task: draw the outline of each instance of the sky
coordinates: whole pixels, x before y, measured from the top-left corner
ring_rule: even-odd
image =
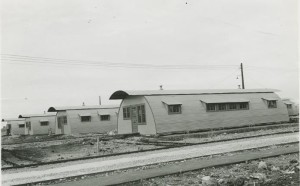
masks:
[[[42,113],[52,106],[65,106],[94,105],[99,104],[99,95],[103,104],[117,104],[121,102],[109,100],[110,95],[116,90],[157,90],[161,84],[164,89],[237,89],[241,82],[239,64],[244,63],[245,88],[270,88],[280,90],[279,95],[283,98],[290,98],[295,101],[299,102],[298,33],[297,0],[144,0],[1,0],[1,118],[14,118],[21,114],[31,114]]]

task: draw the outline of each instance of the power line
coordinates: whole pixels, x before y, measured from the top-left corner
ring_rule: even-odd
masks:
[[[251,70],[265,70],[263,71],[267,70],[271,70],[274,71],[272,70],[283,71],[297,71],[298,73],[298,69],[293,69],[281,68],[277,68],[273,66],[271,67],[258,66],[260,67],[256,66],[248,66],[248,65],[244,67],[244,69]]]
[[[5,61],[3,63],[20,64],[34,64],[43,65],[47,64],[54,65],[64,65],[91,66],[111,67],[124,68],[140,68],[161,69],[169,69],[167,70],[176,69],[200,69],[207,70],[230,68],[237,67],[237,65],[197,65],[193,64],[183,65],[159,65],[147,64],[125,63],[116,63],[99,61],[81,60],[62,59],[56,58],[51,58],[37,57],[20,55],[6,54],[1,54],[1,60]]]
[[[224,77],[223,79],[222,77],[222,80],[216,83],[211,87],[214,88],[215,88],[222,83],[228,79],[228,78],[233,77],[233,74],[235,78],[236,76],[236,74],[241,70],[239,69],[235,69],[234,71],[229,74],[229,75]]]

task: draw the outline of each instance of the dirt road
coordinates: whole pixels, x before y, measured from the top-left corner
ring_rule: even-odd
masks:
[[[2,184],[4,185],[21,184],[46,180],[57,179],[67,177],[114,170],[128,168],[135,166],[140,166],[170,161],[180,160],[190,158],[236,151],[261,147],[294,142],[299,142],[298,133],[293,134],[289,134],[268,136],[238,140],[234,141],[213,143],[202,145],[197,145],[163,150],[159,150],[148,152],[125,155],[103,158],[73,162],[56,165],[48,165],[32,168],[27,168],[16,170],[9,170],[2,173]]]

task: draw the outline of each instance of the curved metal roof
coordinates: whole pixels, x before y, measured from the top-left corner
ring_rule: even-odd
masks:
[[[43,117],[56,116],[56,114],[52,113],[48,113],[44,114],[33,114],[19,115],[19,118],[23,118],[38,117]]]
[[[110,97],[111,100],[118,99],[123,99],[129,96],[148,96],[167,95],[192,95],[211,94],[229,94],[248,93],[270,93],[277,92],[280,90],[272,89],[203,89],[201,90],[145,90],[141,91],[125,90],[120,90],[113,93]]]
[[[70,110],[80,110],[97,109],[110,109],[117,108],[115,109],[119,108],[119,105],[96,105],[94,106],[73,106],[57,107],[50,107],[48,110],[48,112],[54,112]]]
[[[2,119],[3,122],[8,121],[23,121],[26,119],[22,118],[8,118],[6,119]]]

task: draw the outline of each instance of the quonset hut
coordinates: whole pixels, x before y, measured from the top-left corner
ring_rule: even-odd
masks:
[[[277,94],[275,94],[276,90],[268,89],[227,89],[223,90],[165,90],[143,91],[117,91],[112,94],[110,100],[122,99],[119,112],[118,121],[118,134],[130,133],[153,134],[174,132],[177,131],[190,131],[194,130],[220,128],[249,125],[274,122],[284,122],[289,121],[288,113],[286,107]]]
[[[94,106],[78,106],[56,107],[50,107],[47,112],[57,112],[56,124],[55,129],[56,127],[56,134],[76,134],[99,133],[104,133],[118,129],[117,128],[117,114],[119,109],[119,105],[98,105]]]
[[[23,115],[19,115],[19,118],[24,118],[25,120],[25,135],[36,135],[49,134],[50,130],[52,132],[50,133],[55,133],[55,121],[56,115],[51,113],[46,113],[44,114],[37,114]]]

